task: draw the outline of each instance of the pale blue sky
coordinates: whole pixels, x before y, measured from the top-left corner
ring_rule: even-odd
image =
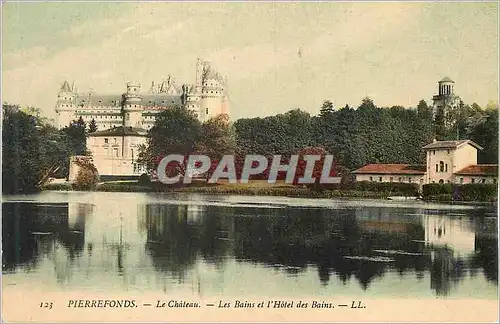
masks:
[[[324,100],[332,100],[336,107],[359,104],[363,97],[370,95],[379,106],[403,105],[415,106],[421,98],[430,102],[440,79],[446,75],[456,81],[456,90],[466,103],[476,102],[483,106],[489,101],[498,99],[498,3],[424,3],[128,3],[8,3],[3,5],[2,23],[3,41],[3,101],[41,107],[48,116],[53,116],[55,100],[59,86],[64,80],[75,81],[79,91],[122,92],[127,81],[138,80],[146,92],[150,82],[171,75],[180,83],[194,83],[196,58],[201,57],[211,61],[228,80],[232,119],[274,114],[298,107],[315,115]]]

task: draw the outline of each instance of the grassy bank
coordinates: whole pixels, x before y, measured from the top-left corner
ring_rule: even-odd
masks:
[[[283,181],[275,183],[269,183],[265,180],[254,180],[247,183],[241,183],[233,184],[223,181],[216,184],[207,184],[203,182],[194,183],[188,186],[176,187],[159,184],[141,184],[136,181],[122,181],[108,182],[99,184],[90,191],[111,192],[169,192],[194,193],[216,195],[235,195],[258,196],[279,196],[309,198],[350,198],[373,199],[385,199],[390,196],[405,195],[402,193],[393,192],[393,188],[380,186],[376,187],[371,187],[361,183],[356,186],[352,189],[327,189],[319,190],[286,184]],[[461,195],[457,196],[456,193],[446,192],[435,190],[431,193],[427,189],[424,195],[424,201],[443,202],[455,202],[459,201],[480,202],[496,202],[497,198],[496,194],[480,195]],[[66,183],[62,184],[47,184],[42,190],[74,191],[71,185]],[[413,192],[408,192],[407,196],[414,196]],[[479,192],[477,189],[473,192]]]
[[[314,198],[362,198],[385,199],[391,192],[377,191],[347,190],[318,190],[279,183],[271,184],[266,181],[257,180],[246,184],[241,183],[233,184],[222,182],[214,185],[200,184],[195,184],[183,187],[175,187],[160,185],[142,185],[135,181],[129,181],[111,182],[99,184],[90,191],[111,192],[169,192],[196,193],[216,195],[237,195],[260,196],[280,196]],[[74,190],[70,184],[48,184],[42,190],[70,191]]]

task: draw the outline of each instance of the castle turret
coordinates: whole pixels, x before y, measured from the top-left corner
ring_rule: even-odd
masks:
[[[127,90],[124,96],[123,112],[124,114],[124,126],[129,127],[141,127],[142,111],[143,110],[142,103],[142,96],[139,94],[140,90],[140,83],[127,83]]]
[[[75,95],[72,89],[66,80],[62,85],[58,94],[58,98],[57,100],[55,109],[57,114],[57,122],[58,128],[62,128],[68,126],[75,117],[76,106],[75,103]]]
[[[201,89],[199,93],[200,98],[199,102],[200,116],[199,116],[202,121],[208,120],[210,118],[226,112],[227,98],[226,96],[227,92],[227,84],[225,79],[210,66],[208,62],[202,62],[203,68],[201,82]],[[198,77],[198,70],[197,75]]]

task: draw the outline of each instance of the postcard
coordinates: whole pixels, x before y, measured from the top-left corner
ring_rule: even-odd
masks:
[[[498,92],[499,69],[498,2],[7,2],[2,2],[2,320],[6,322],[324,322],[353,323],[388,322],[497,322],[499,318],[498,271]]]

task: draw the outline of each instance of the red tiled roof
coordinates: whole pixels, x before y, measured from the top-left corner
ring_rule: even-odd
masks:
[[[414,174],[416,175],[421,174],[425,174],[426,168],[425,170],[425,165],[396,164],[370,164],[356,170],[352,173],[367,174]]]
[[[455,174],[460,175],[498,175],[498,165],[496,164],[479,164],[477,165],[470,165],[456,172],[455,173]]]

